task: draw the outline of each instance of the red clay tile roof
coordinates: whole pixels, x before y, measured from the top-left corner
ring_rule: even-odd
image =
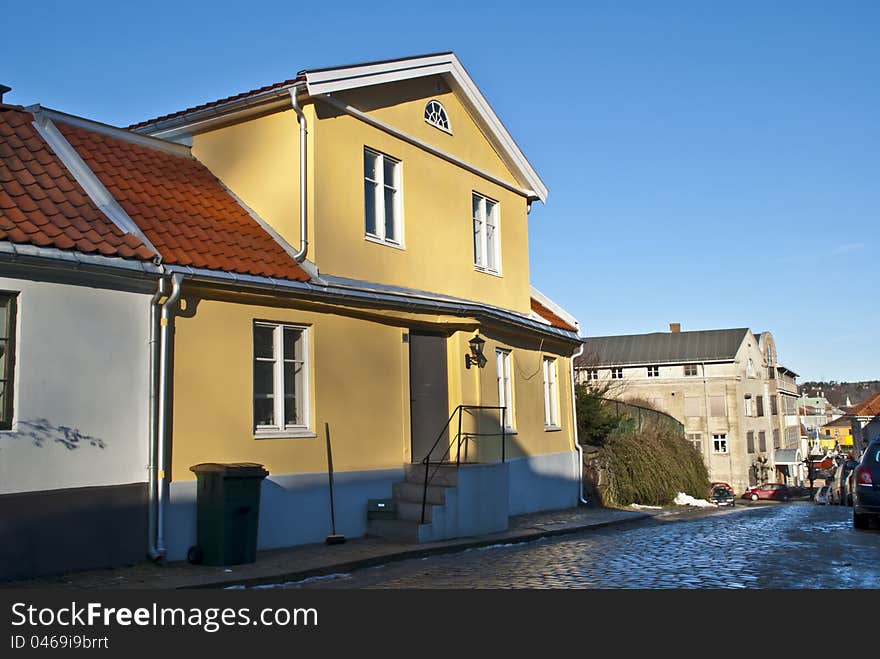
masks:
[[[574,332],[577,332],[577,328],[569,324],[535,299],[531,297],[531,307],[532,311],[550,323],[554,327]]]
[[[219,180],[200,161],[58,121],[57,127],[116,200],[160,253],[165,263],[291,280],[306,281],[310,278],[282,247],[229,193]]]
[[[20,107],[0,104],[0,240],[122,258],[149,260],[155,255],[140,239],[119,229],[92,201],[33,126],[34,116]]]
[[[178,111],[129,125],[127,129],[136,129],[141,127],[210,108],[275,89],[287,86],[304,79],[300,77],[268,85],[252,90]]]
[[[872,396],[872,397],[853,406],[847,413],[850,416],[866,416],[871,417],[880,415],[880,392]]]

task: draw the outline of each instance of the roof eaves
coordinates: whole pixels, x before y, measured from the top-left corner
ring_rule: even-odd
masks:
[[[110,193],[69,142],[61,133],[50,118],[39,107],[31,111],[35,119],[33,123],[36,130],[102,213],[122,232],[136,236],[156,257],[160,257],[159,252],[146,236]]]

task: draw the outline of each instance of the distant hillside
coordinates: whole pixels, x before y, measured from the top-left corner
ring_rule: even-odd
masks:
[[[805,392],[809,396],[818,395],[820,391],[830,403],[836,406],[844,406],[848,397],[853,405],[867,399],[880,391],[880,380],[858,382],[838,382],[834,381],[822,382],[805,382],[800,384],[801,393]]]

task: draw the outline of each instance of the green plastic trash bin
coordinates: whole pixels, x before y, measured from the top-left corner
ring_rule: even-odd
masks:
[[[197,545],[190,550],[189,561],[215,566],[235,565],[255,562],[256,554],[261,482],[269,474],[262,465],[253,463],[220,464],[216,463],[202,463],[189,467],[197,476]]]

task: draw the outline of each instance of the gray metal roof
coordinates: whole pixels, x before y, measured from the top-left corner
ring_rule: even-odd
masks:
[[[585,349],[581,362],[581,366],[621,366],[625,365],[732,361],[749,330],[748,328],[694,331],[672,333],[664,332],[646,334],[598,337],[589,337],[584,340]]]

